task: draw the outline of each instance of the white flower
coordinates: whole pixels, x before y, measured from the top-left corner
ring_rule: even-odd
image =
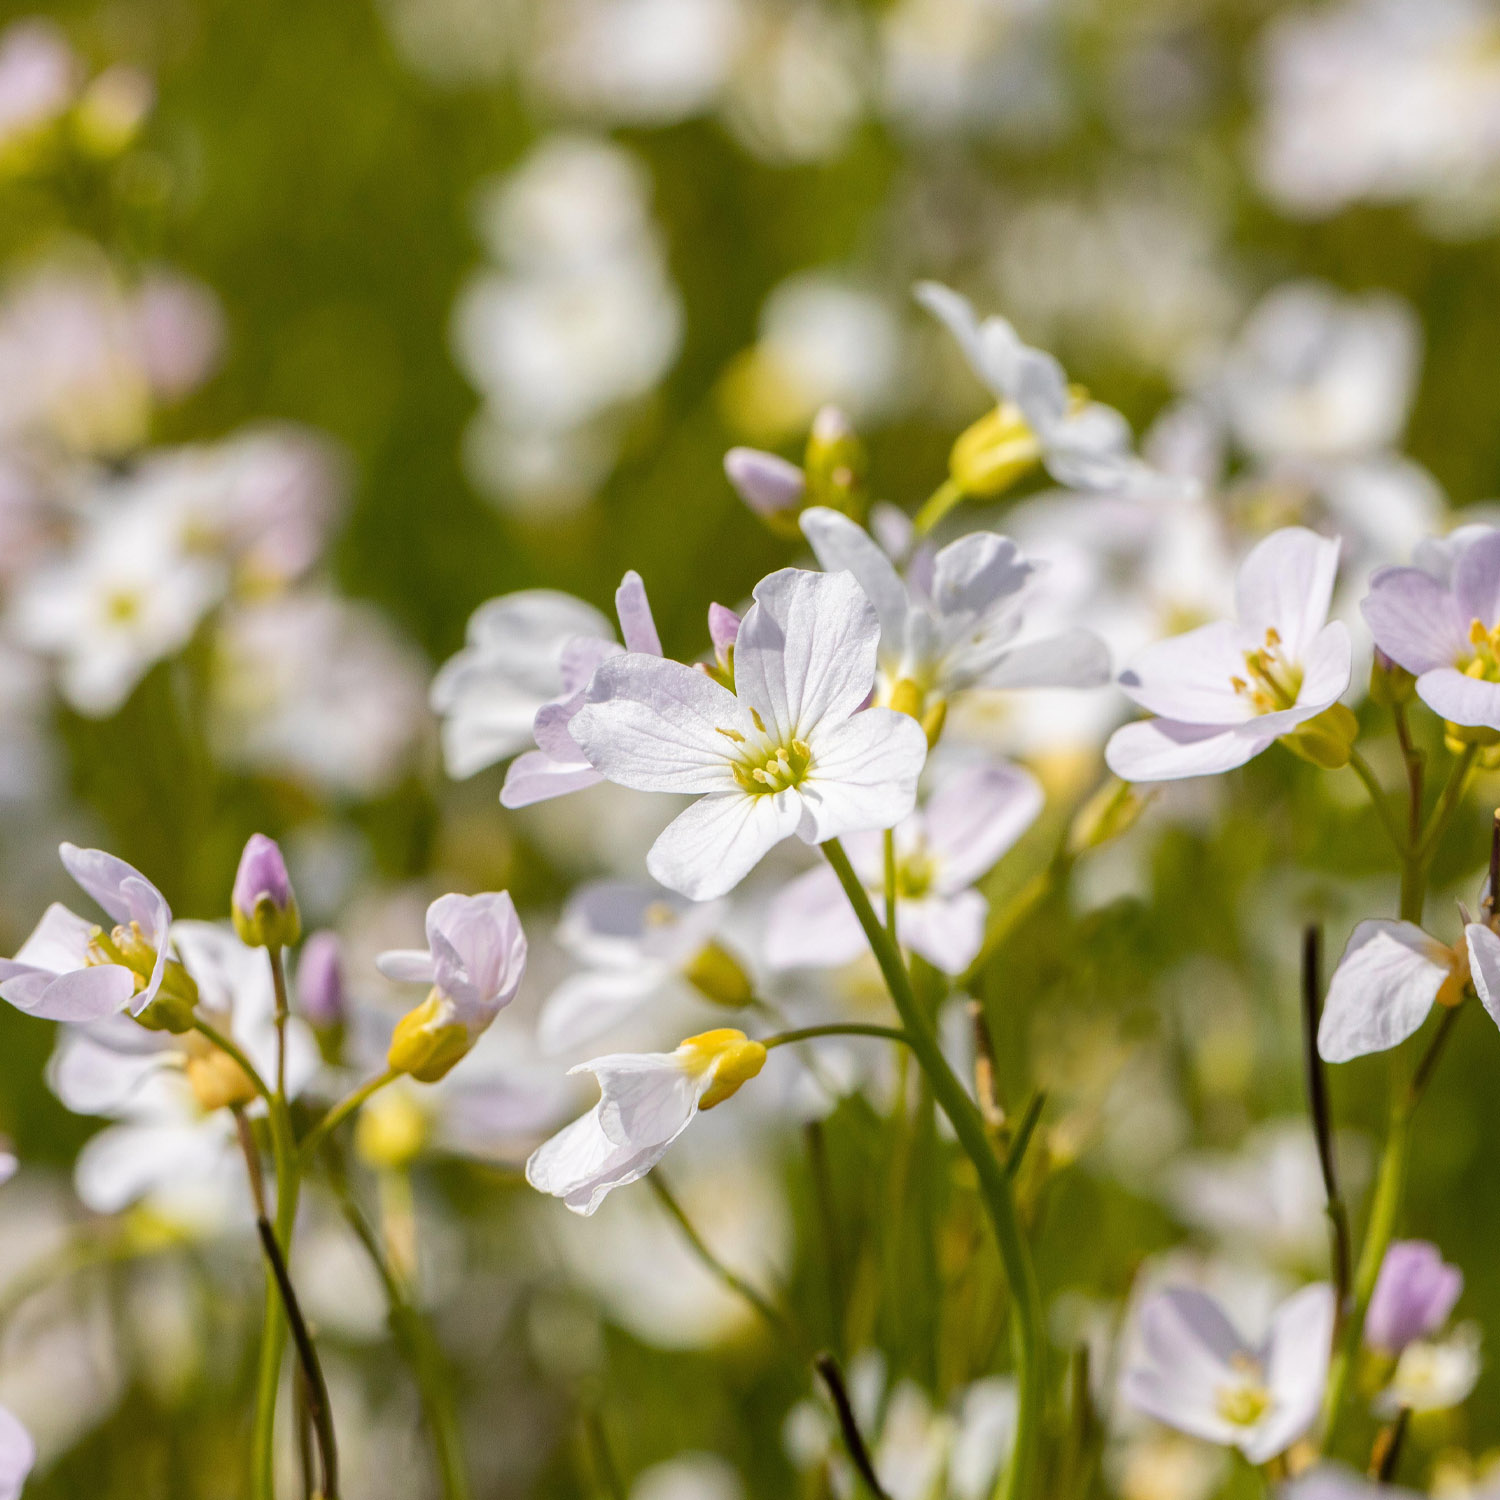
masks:
[[[388,950],[375,960],[382,974],[395,981],[431,985],[431,995],[399,1022],[389,1050],[389,1066],[429,1083],[445,1075],[472,1047],[502,1009],[514,998],[526,970],[527,941],[508,892],[471,895],[447,894],[430,903],[426,916],[427,950]]]
[[[962,973],[979,954],[989,905],[974,885],[1018,839],[1039,813],[1044,798],[1038,782],[1021,767],[1003,765],[978,765],[959,770],[941,782],[924,807],[896,827],[899,939],[939,969],[951,974]],[[773,967],[830,966],[851,962],[866,951],[865,939],[832,869],[819,867],[790,882],[771,904],[766,937],[766,956]],[[876,834],[851,836],[846,850],[878,913],[884,914],[884,840]]]
[[[735,693],[687,665],[633,653],[607,659],[598,669],[571,732],[591,762],[607,779],[638,790],[690,793],[700,798],[661,833],[647,858],[648,871],[661,883],[698,901],[726,894],[777,843],[794,834],[811,844],[854,831],[891,826],[910,812],[927,747],[916,721],[883,708],[862,709],[873,687],[879,625],[854,578],[785,569],[762,580],[738,632],[734,659]]]
[[[1480,1334],[1477,1324],[1464,1323],[1455,1328],[1445,1339],[1412,1341],[1403,1350],[1388,1384],[1375,1401],[1375,1412],[1384,1418],[1394,1418],[1402,1409],[1417,1412],[1445,1411],[1461,1404],[1473,1390],[1481,1371]]]
[[[531,728],[538,748],[520,754],[509,767],[500,800],[504,806],[515,809],[598,784],[602,779],[574,740],[568,727],[585,701],[586,690],[600,662],[622,650],[608,634],[576,637],[564,647],[561,659],[561,694],[538,709]],[[616,608],[625,650],[661,657],[662,650],[641,577],[630,570],[616,592]]]
[[[585,967],[558,984],[543,1004],[537,1020],[537,1042],[543,1053],[554,1054],[578,1047],[609,1029],[683,976],[709,944],[724,915],[720,902],[693,903],[653,885],[603,879],[578,888],[565,905],[556,934],[558,942]]]
[[[762,1069],[766,1048],[727,1027],[686,1039],[671,1053],[615,1054],[580,1064],[569,1071],[594,1073],[602,1096],[592,1112],[572,1123],[537,1149],[527,1161],[526,1177],[534,1188],[560,1198],[575,1212],[590,1216],[613,1188],[633,1183],[650,1171],[700,1112],[722,1102]]]
[[[939,283],[923,282],[914,289],[918,302],[948,327],[977,376],[1001,403],[1009,403],[1017,409],[1038,445],[1039,455],[1052,477],[1067,487],[1089,490],[1119,490],[1146,484],[1160,485],[1164,480],[1132,453],[1130,428],[1118,412],[1100,403],[1076,399],[1061,366],[1051,355],[1024,344],[1008,321],[994,315],[981,321],[968,300]]]
[[[1107,650],[1093,633],[1079,628],[1038,640],[1020,640],[1038,569],[1011,539],[986,531],[973,532],[942,548],[934,557],[918,552],[904,581],[887,555],[861,527],[829,507],[812,507],[801,515],[801,526],[822,566],[852,572],[874,607],[880,623],[878,702],[896,704],[919,716],[938,711],[955,694],[978,689],[1015,689],[1048,686],[1090,687],[1106,683],[1110,668]]]
[[[20,1500],[26,1480],[35,1462],[35,1446],[26,1428],[9,1410],[0,1406],[0,1500]]]
[[[1239,620],[1208,625],[1144,649],[1119,680],[1128,695],[1158,717],[1124,726],[1111,737],[1105,755],[1111,770],[1128,781],[1158,781],[1216,773],[1239,767],[1300,725],[1331,707],[1350,684],[1352,647],[1346,626],[1327,619],[1340,545],[1302,528],[1283,528],[1258,543],[1239,568],[1236,589]]]
[[[1211,1296],[1183,1286],[1152,1293],[1141,1310],[1138,1347],[1131,1352],[1123,1389],[1129,1402],[1156,1420],[1210,1442],[1238,1448],[1252,1464],[1261,1464],[1284,1452],[1310,1429],[1318,1417],[1330,1358],[1335,1306],[1331,1287],[1321,1284],[1304,1287],[1276,1308],[1266,1338],[1254,1344],[1243,1339]]]
[[[0,36],[0,148],[6,148],[53,123],[71,104],[80,80],[80,65],[60,27],[48,20],[27,18],[10,24]]]

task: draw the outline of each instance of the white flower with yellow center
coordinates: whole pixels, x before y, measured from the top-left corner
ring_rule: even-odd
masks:
[[[734,692],[688,665],[632,652],[601,663],[570,731],[593,766],[607,779],[636,790],[689,793],[699,798],[659,836],[646,861],[655,880],[696,900],[715,898],[732,889],[776,843],[794,834],[812,844],[854,831],[891,827],[910,812],[927,748],[916,721],[883,708],[863,708],[873,689],[880,626],[873,608],[852,576],[785,569],[761,581],[734,645]]]
[[[672,1053],[612,1054],[579,1065],[569,1071],[593,1073],[602,1093],[596,1108],[538,1147],[526,1164],[526,1177],[534,1188],[562,1199],[572,1211],[590,1216],[613,1188],[633,1183],[648,1173],[701,1111],[721,1103],[761,1071],[767,1048],[729,1027],[686,1038]]]

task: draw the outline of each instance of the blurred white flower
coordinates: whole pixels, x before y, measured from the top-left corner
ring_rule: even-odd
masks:
[[[336,794],[370,798],[389,788],[411,765],[426,735],[426,665],[374,606],[309,588],[289,595],[235,608],[224,616],[218,640],[219,658],[212,702],[214,740],[225,760],[268,774],[304,780]]]
[[[0,36],[0,151],[51,123],[71,105],[81,78],[81,66],[60,27],[48,20],[31,17],[12,23]]]
[[[1375,1410],[1381,1416],[1392,1419],[1403,1409],[1420,1413],[1446,1410],[1461,1404],[1473,1390],[1481,1371],[1480,1332],[1476,1323],[1461,1324],[1442,1340],[1412,1342],[1402,1351],[1389,1382],[1376,1399]]]

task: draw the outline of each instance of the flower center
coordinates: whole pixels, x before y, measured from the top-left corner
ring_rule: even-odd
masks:
[[[1220,1416],[1236,1426],[1249,1427],[1256,1424],[1271,1406],[1271,1397],[1263,1382],[1262,1372],[1256,1362],[1243,1355],[1236,1357],[1234,1363],[1236,1372],[1240,1378],[1237,1383],[1220,1386],[1215,1394],[1215,1405]]]
[[[1469,677],[1491,682],[1500,682],[1500,625],[1488,629],[1477,617],[1470,623],[1469,638],[1475,653],[1462,670]]]
[[[896,886],[898,896],[903,899],[918,900],[928,895],[932,887],[936,874],[936,863],[924,849],[916,849],[899,858],[896,867]]]
[[[1264,645],[1259,650],[1243,653],[1247,677],[1233,676],[1230,682],[1236,694],[1246,697],[1259,715],[1295,707],[1302,682],[1302,669],[1286,659],[1279,634],[1273,626],[1266,629]]]
[[[733,776],[741,789],[753,795],[781,792],[798,786],[808,778],[812,763],[812,752],[804,740],[794,739],[785,745],[769,745],[758,751],[753,751],[732,765]]]
[[[155,948],[146,941],[138,922],[132,921],[129,926],[117,925],[107,935],[101,927],[95,929],[85,955],[86,966],[118,966],[126,968],[134,974],[137,993],[143,989],[153,974],[157,956]]]

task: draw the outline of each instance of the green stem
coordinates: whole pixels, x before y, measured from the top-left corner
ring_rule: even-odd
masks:
[[[1418,854],[1425,868],[1434,856],[1451,819],[1461,802],[1478,755],[1479,747],[1471,744],[1466,746],[1454,762],[1452,769],[1418,847]]]
[[[856,1036],[875,1037],[911,1045],[911,1040],[907,1032],[897,1028],[863,1023],[829,1023],[800,1028],[776,1034],[762,1040],[761,1044],[769,1051],[778,1047],[828,1036]]]
[[[319,1147],[343,1121],[355,1112],[377,1092],[401,1076],[396,1069],[389,1070],[370,1079],[329,1110],[322,1120],[310,1131],[301,1143],[300,1152],[301,1163],[304,1167],[310,1163]]]
[[[1003,1488],[1004,1500],[1022,1500],[1034,1493],[1045,1388],[1043,1322],[1039,1290],[1031,1257],[1020,1228],[1009,1175],[993,1151],[980,1112],[944,1056],[929,1019],[919,1005],[900,954],[876,916],[867,895],[837,838],[821,845],[860,922],[901,1019],[910,1046],[961,1145],[975,1167],[982,1196],[994,1230],[1014,1306],[1013,1334],[1019,1401],[1013,1458]]]
[[[269,1105],[274,1101],[269,1088],[247,1056],[232,1039],[195,1014],[193,1018],[193,1029],[202,1035],[216,1047],[230,1057],[247,1076],[259,1097]]]
[[[1414,850],[1396,820],[1390,807],[1387,794],[1373,770],[1358,750],[1350,750],[1349,765],[1363,783],[1383,827],[1404,864],[1408,863]]]
[[[284,1101],[286,1097],[286,1063],[287,1041],[286,1036],[290,1010],[282,949],[278,945],[266,948],[272,975],[275,1001],[275,1011],[274,1020],[277,1044],[276,1067],[276,1095]]]
[[[272,1274],[268,1271],[263,1337],[257,1383],[257,1396],[252,1445],[253,1492],[258,1500],[275,1500],[274,1465],[274,1432],[277,1396],[287,1332],[280,1291]],[[297,1150],[285,1101],[273,1097],[268,1100],[268,1120],[277,1187],[274,1239],[284,1258],[289,1253],[296,1214],[300,1180]]]
[[[892,944],[899,946],[897,918],[897,868],[894,827],[884,832],[884,892],[886,929]]]
[[[918,510],[913,522],[914,534],[918,537],[924,536],[943,520],[964,499],[965,491],[950,475],[933,493]]]

